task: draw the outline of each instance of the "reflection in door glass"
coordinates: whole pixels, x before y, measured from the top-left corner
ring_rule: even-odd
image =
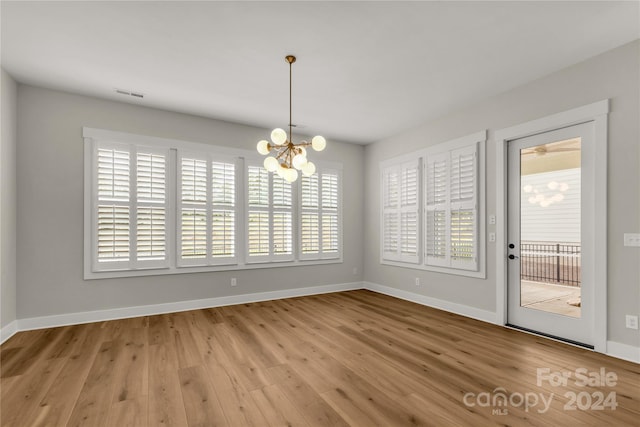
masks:
[[[581,238],[580,234],[581,202],[581,138],[575,138],[527,148],[520,150],[521,162],[520,182],[521,186],[521,230],[520,243],[521,287],[520,306],[573,317],[581,317]]]

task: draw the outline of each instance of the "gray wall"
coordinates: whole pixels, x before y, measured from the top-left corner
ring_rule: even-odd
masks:
[[[344,161],[344,263],[306,267],[294,267],[208,273],[197,273],[83,281],[83,126],[254,150],[258,140],[268,136],[269,130],[181,114],[20,85],[18,89],[18,277],[17,314],[19,319],[50,315],[181,301],[330,284],[362,281],[364,150],[361,146],[330,141],[327,149],[321,153],[313,153],[314,158]],[[230,288],[230,277],[237,277],[237,287]]]
[[[0,124],[1,129],[0,146],[0,328],[4,327],[16,319],[16,163],[17,123],[16,113],[17,107],[17,84],[5,70],[1,68],[0,72],[1,88]]]
[[[609,118],[608,203],[608,339],[629,345],[640,346],[639,331],[626,329],[624,315],[640,313],[640,249],[623,246],[623,232],[640,232],[640,181],[639,80],[640,42],[636,41],[605,53],[589,60],[453,113],[367,147],[365,151],[365,197],[367,217],[365,223],[365,280],[484,310],[495,311],[496,296],[495,245],[487,242],[487,280],[482,280],[383,265],[379,264],[379,161],[485,129],[490,129],[487,147],[487,214],[494,213],[496,204],[495,149],[493,131],[608,98],[612,99]],[[413,285],[415,277],[419,277],[424,285],[418,288]],[[490,232],[494,226],[487,226]]]

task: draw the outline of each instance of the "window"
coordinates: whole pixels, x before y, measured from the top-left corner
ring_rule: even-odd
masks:
[[[339,209],[340,203],[339,185],[340,177],[338,170],[325,169],[319,169],[317,173],[309,177],[301,176],[300,184],[300,259],[332,259],[340,257],[340,226],[341,222]]]
[[[178,194],[179,208],[178,212],[180,224],[178,229],[179,235],[178,266],[233,264],[237,263],[236,248],[236,194],[235,190],[236,176],[235,159],[199,153],[180,152],[178,159]]]
[[[252,151],[121,133],[97,129],[84,128],[85,146],[85,254],[84,271],[85,279],[231,270],[342,262],[341,189],[341,165],[319,162],[315,176],[302,178],[292,184],[265,170],[258,155]]]
[[[382,174],[383,199],[382,220],[382,250],[384,259],[412,263],[419,263],[419,250],[418,246],[419,230],[419,200],[418,196],[420,163],[417,159],[385,167]]]
[[[92,234],[95,238],[93,243],[93,270],[98,271],[129,268],[152,268],[168,266],[167,245],[167,223],[166,219],[167,205],[166,189],[167,185],[166,170],[167,151],[141,146],[134,146],[109,142],[95,145],[94,157],[96,173],[93,180],[93,202]]]
[[[441,266],[476,271],[478,266],[477,239],[477,165],[476,144],[463,148],[426,156],[425,189],[425,264],[433,266]]]
[[[292,222],[293,214],[292,185],[279,176],[268,172],[261,166],[250,164],[247,168],[247,204],[248,208],[247,217],[247,262],[293,261],[293,247]]]
[[[484,264],[481,260],[484,241],[484,227],[479,218],[484,206],[484,144],[487,133],[482,132],[473,135],[430,147],[419,152],[381,163],[381,262],[390,264],[441,272],[479,277],[484,277]]]

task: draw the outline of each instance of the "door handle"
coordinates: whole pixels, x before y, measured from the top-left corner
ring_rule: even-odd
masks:
[[[507,257],[512,260],[514,259],[518,259],[519,257],[512,254],[511,254]]]

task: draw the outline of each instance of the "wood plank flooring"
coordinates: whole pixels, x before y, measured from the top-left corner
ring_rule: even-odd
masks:
[[[367,291],[353,291],[17,333],[0,347],[0,426],[372,426],[487,426],[492,425],[561,426],[640,426],[640,365]],[[581,386],[575,370],[582,368],[587,373],[614,372],[616,385]],[[538,368],[571,375],[563,385],[536,378]],[[612,393],[618,406],[613,411],[609,404],[598,410],[598,401]],[[571,392],[578,398],[572,407]],[[541,399],[552,402],[546,408]],[[502,394],[507,400],[495,399]]]

